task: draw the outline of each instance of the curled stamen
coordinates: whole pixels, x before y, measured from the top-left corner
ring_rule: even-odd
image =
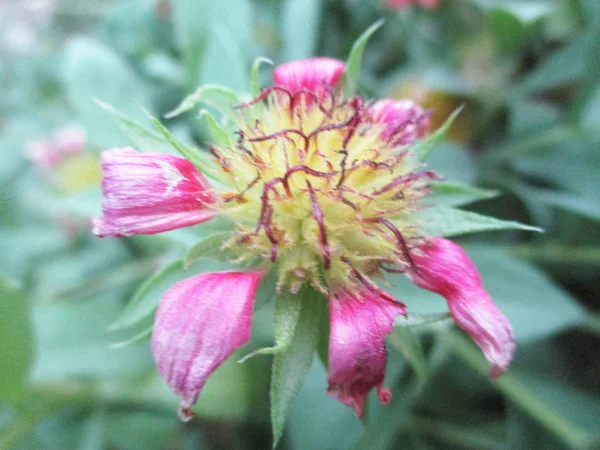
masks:
[[[268,135],[249,138],[248,139],[249,142],[260,142],[278,138],[283,137],[293,144],[294,140],[287,136],[287,134],[295,134],[301,137],[304,141],[304,148],[305,146],[304,152],[308,152],[309,142],[308,138],[302,131],[294,129],[284,129],[282,130]]]
[[[325,270],[329,270],[331,262],[330,257],[330,250],[327,235],[327,231],[324,222],[324,216],[320,206],[318,202],[316,194],[310,182],[307,179],[307,184],[310,194],[312,205],[312,214],[314,218],[318,225],[320,233],[321,240],[321,244],[324,255],[324,266]]]
[[[349,154],[347,149],[344,149],[340,150],[336,150],[336,154],[337,153],[344,155],[340,163],[341,171],[340,179],[339,180],[336,186],[338,188],[341,186],[345,178],[346,174],[346,165]]]
[[[233,106],[233,109],[240,109],[248,107],[256,104],[266,99],[273,91],[277,91],[286,94],[289,98],[291,104],[293,96],[289,90],[281,86],[272,86],[265,89],[255,98],[249,102],[245,102],[238,105]]]
[[[317,177],[325,178],[329,178],[336,175],[339,171],[325,172],[321,172],[313,169],[305,165],[299,165],[291,168],[287,171],[283,178],[284,185],[287,185],[289,179],[294,173],[299,172],[303,172],[310,175]]]
[[[422,178],[428,178],[432,180],[439,180],[440,178],[435,172],[431,171],[424,171],[426,172],[411,173],[398,177],[392,181],[381,188],[373,192],[372,195],[375,196],[382,194],[402,184],[416,181]]]
[[[235,200],[239,202],[243,200],[244,195],[254,186],[256,185],[261,178],[260,172],[257,171],[257,176],[239,193],[234,196],[229,197],[225,199],[225,202],[229,202],[233,200]]]
[[[388,220],[382,217],[371,219],[365,219],[365,222],[379,223],[383,225],[389,229],[394,235],[397,241],[399,247],[404,257],[412,269],[418,274],[419,270],[414,262],[409,250],[408,245],[405,239],[402,234],[395,225]]]
[[[380,289],[361,274],[354,266],[350,260],[347,257],[343,256],[340,259],[349,266],[354,277],[367,289],[372,292],[378,296],[387,300],[395,303],[399,303],[403,306],[405,306],[404,303],[398,301],[390,295],[384,291]]]

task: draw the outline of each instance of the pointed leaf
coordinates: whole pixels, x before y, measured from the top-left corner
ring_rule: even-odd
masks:
[[[347,66],[344,74],[343,83],[344,94],[347,98],[355,95],[358,87],[358,79],[359,79],[363,53],[368,42],[372,35],[382,26],[384,22],[383,20],[379,20],[368,28],[354,43],[346,62]]]
[[[435,132],[425,139],[419,141],[412,145],[409,150],[418,160],[423,161],[427,159],[441,140],[445,137],[455,119],[459,115],[463,108],[462,106],[452,113],[440,128],[438,128]]]
[[[292,342],[289,350],[283,353],[276,354],[274,359],[270,393],[271,401],[271,416],[273,431],[273,447],[275,447],[282,435],[285,423],[292,403],[311,365],[316,348],[319,334],[319,329],[323,310],[321,302],[325,301],[322,295],[310,288],[304,288],[296,299],[302,303],[300,315]]]
[[[213,107],[220,111],[224,111],[229,112],[233,106],[241,103],[240,99],[236,93],[225,87],[217,85],[204,85],[199,88],[192,94],[186,97],[175,110],[165,114],[165,118],[169,119],[177,116],[194,108],[198,103],[204,103]]]
[[[252,357],[261,354],[278,354],[289,350],[295,334],[296,327],[299,321],[302,304],[301,298],[296,294],[287,291],[286,293],[278,297],[275,302],[274,325],[274,330],[276,345],[272,347],[264,348],[258,350],[247,355],[238,362],[242,363]]]
[[[502,220],[468,211],[464,211],[447,207],[432,207],[419,214],[420,219],[422,222],[421,229],[431,236],[453,236],[477,232],[510,229],[516,229],[539,232],[544,232],[540,228],[522,224],[518,222]]]
[[[450,207],[463,205],[486,199],[497,197],[498,192],[479,188],[458,182],[448,181],[434,182],[430,184],[433,193],[425,199],[425,202],[434,206],[445,206]]]
[[[222,179],[220,175],[221,169],[212,157],[208,154],[197,149],[188,146],[174,137],[165,126],[161,124],[159,120],[154,117],[149,115],[150,118],[153,123],[171,145],[184,157],[193,163],[203,174],[212,179],[218,181]]]
[[[200,119],[205,118],[212,138],[212,142],[218,145],[228,146],[231,145],[231,138],[225,130],[208,110],[201,110],[199,116]]]

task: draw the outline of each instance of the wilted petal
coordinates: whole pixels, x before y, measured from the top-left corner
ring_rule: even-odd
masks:
[[[391,391],[382,387],[387,361],[387,355],[384,338],[392,330],[395,317],[406,313],[403,303],[391,301],[383,295],[391,296],[383,291],[381,296],[369,290],[358,293],[344,292],[330,296],[330,314],[331,326],[329,344],[328,369],[328,394],[345,404],[355,409],[357,416],[361,416],[365,398],[373,386],[377,388],[380,401],[385,404],[391,399]]]
[[[152,351],[158,370],[174,392],[183,398],[179,408],[179,414],[182,420],[189,420],[194,416],[190,409],[195,403],[199,393],[211,373],[238,348],[249,341],[251,333],[251,320],[255,295],[263,272],[241,272],[227,271],[221,272],[200,274],[177,283],[164,294],[156,313],[152,341]]]
[[[418,138],[424,137],[429,132],[430,124],[430,120],[429,113],[425,111],[417,104],[409,100],[396,101],[389,99],[377,101],[371,108],[370,111],[376,123],[384,124],[384,130],[382,134],[383,139],[387,139],[392,140],[395,144],[404,145],[410,144]]]
[[[460,328],[467,332],[482,350],[490,365],[490,377],[495,378],[506,371],[514,354],[515,344],[511,326],[508,320],[496,306],[483,287],[480,275],[472,261],[461,247],[451,241],[441,238],[434,238],[420,248],[420,253],[415,251],[413,258],[419,273],[412,270],[408,270],[408,276],[416,285],[439,294],[446,298],[452,316]]]
[[[312,92],[321,100],[327,93],[327,88],[333,88],[339,80],[345,69],[345,63],[337,59],[322,57],[294,61],[280,65],[274,70],[274,84],[285,88],[290,91],[293,95],[304,90]],[[314,100],[311,96],[305,95],[306,106],[310,106]]]
[[[94,233],[100,236],[128,236],[136,234],[153,234],[200,223],[216,216],[216,210],[210,206],[215,202],[215,197],[206,178],[186,159],[172,155],[153,153],[139,153],[131,148],[108,150],[102,153],[102,166],[103,176],[102,187],[103,197],[102,206],[104,216],[95,220]]]

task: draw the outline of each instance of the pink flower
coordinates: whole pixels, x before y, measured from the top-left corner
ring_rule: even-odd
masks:
[[[41,140],[35,140],[28,143],[26,154],[27,158],[42,172],[46,174],[50,174],[54,168],[64,162],[66,158],[73,154],[82,152],[86,145],[86,134],[84,130],[78,127],[66,127],[56,131],[53,138]]]
[[[403,304],[394,300],[385,292],[378,293],[367,289],[360,292],[343,292],[331,296],[329,305],[331,322],[329,344],[328,369],[328,394],[337,399],[346,405],[354,408],[357,416],[361,416],[365,398],[372,388],[376,386],[380,402],[387,403],[391,398],[391,391],[382,387],[387,361],[387,353],[384,340],[385,335],[391,332],[395,317],[401,314],[407,315]]]
[[[87,139],[85,131],[79,127],[66,127],[57,131],[55,135],[54,142],[56,147],[61,153],[68,154],[81,152],[85,147]]]
[[[376,122],[384,125],[384,130],[381,138],[392,141],[394,145],[408,145],[425,136],[429,133],[430,123],[429,113],[425,111],[418,105],[410,100],[395,101],[388,99],[384,99],[376,102],[370,109],[371,114]]]
[[[440,4],[442,0],[382,0],[389,6],[395,8],[405,8],[413,4],[414,4],[427,9],[431,9],[436,8]]]
[[[178,412],[181,420],[188,421],[194,416],[190,409],[195,404],[200,391],[211,373],[238,348],[249,341],[251,334],[251,320],[255,295],[262,276],[262,272],[241,272],[228,271],[222,272],[200,274],[177,283],[164,294],[156,313],[152,341],[152,352],[159,371],[173,391],[182,397]]]
[[[95,220],[93,232],[100,236],[128,236],[136,234],[153,234],[201,223],[215,216],[217,211],[211,207],[217,200],[207,180],[192,163],[183,158],[166,154],[148,153],[138,153],[132,148],[107,150],[102,153],[102,162],[103,178],[102,184],[103,200],[102,204],[104,216]]]
[[[418,271],[410,269],[407,274],[416,285],[439,294],[446,298],[451,314],[458,326],[468,333],[481,349],[490,364],[490,377],[495,378],[506,371],[515,352],[515,344],[511,326],[508,320],[498,309],[483,287],[480,275],[470,258],[457,244],[442,238],[432,238],[412,255]]]
[[[322,57],[294,61],[277,66],[273,72],[274,85],[285,88],[294,96],[300,92],[305,99],[306,106],[310,108],[314,103],[314,96],[321,100],[326,96],[328,91],[333,89],[342,75],[345,69],[345,63],[337,59]]]

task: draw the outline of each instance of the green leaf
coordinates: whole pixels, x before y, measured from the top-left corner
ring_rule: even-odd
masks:
[[[106,292],[80,301],[58,302],[36,306],[33,314],[38,344],[38,356],[34,368],[33,381],[47,383],[77,377],[97,377],[105,382],[110,378],[120,381],[130,376],[138,376],[145,371],[152,370],[154,365],[148,346],[131,346],[117,350],[111,349],[110,344],[116,337],[107,331],[108,326],[122,310],[120,298],[113,292]]]
[[[568,193],[530,188],[527,191],[527,195],[540,202],[557,207],[596,221],[600,221],[600,203],[596,202],[589,198]]]
[[[261,90],[259,73],[261,65],[267,63],[265,64],[273,65],[273,61],[271,59],[264,57],[259,57],[255,59],[255,60],[252,66],[251,77],[251,88],[252,96],[256,97],[260,94]]]
[[[344,73],[343,82],[344,95],[348,98],[354,96],[358,87],[358,82],[362,61],[362,57],[367,44],[372,35],[382,26],[384,22],[383,20],[379,20],[368,28],[354,43],[346,62],[346,68]]]
[[[274,330],[276,345],[271,347],[259,349],[247,355],[239,361],[241,363],[259,354],[278,354],[289,350],[295,335],[295,331],[299,320],[302,306],[302,300],[299,296],[288,291],[284,294],[277,297],[275,301],[274,324]]]
[[[429,204],[436,206],[443,206],[450,207],[459,206],[475,202],[481,200],[488,199],[496,197],[499,193],[495,191],[479,188],[458,182],[448,181],[434,182],[430,184],[432,190],[432,194],[426,197],[424,201]]]
[[[537,421],[549,431],[558,437],[571,448],[577,449],[590,448],[591,436],[577,424],[566,420],[563,414],[560,414],[551,407],[541,397],[535,393],[513,373],[508,373],[500,377],[494,382],[494,386],[516,405]],[[488,364],[477,348],[462,335],[455,332],[447,333],[446,339],[454,352],[480,374],[487,377]],[[566,395],[563,388],[549,398]]]
[[[175,152],[173,145],[166,139],[164,135],[155,132],[147,128],[136,120],[117,110],[112,106],[97,99],[96,100],[97,104],[116,118],[119,122],[120,127],[136,150],[143,152],[154,152],[171,154]]]
[[[391,346],[400,351],[415,373],[417,377],[421,382],[425,381],[427,374],[427,362],[419,338],[406,322],[406,318],[400,317],[395,320],[395,326],[392,332],[387,336],[387,340]]]
[[[235,255],[230,249],[223,249],[223,246],[231,236],[231,232],[218,232],[210,235],[200,241],[188,250],[184,258],[183,268],[187,269],[189,268],[200,259],[209,259],[221,261],[229,261],[235,257]]]
[[[230,112],[232,107],[241,103],[240,99],[236,93],[225,87],[217,85],[204,85],[197,89],[194,93],[187,96],[176,109],[167,113],[164,117],[168,119],[173,118],[183,113],[191,110],[200,103],[204,103],[217,109],[222,112]]]
[[[0,392],[0,402],[11,402],[20,398],[26,390],[27,380],[33,360],[33,332],[30,319],[30,308],[24,292],[17,282],[0,273]]]
[[[297,301],[301,302],[301,309],[295,332],[289,350],[283,353],[276,354],[274,358],[270,392],[271,402],[271,417],[273,430],[274,448],[282,435],[285,423],[292,403],[312,363],[317,344],[322,313],[322,304],[325,300],[322,295],[311,288],[304,288],[298,296]]]
[[[492,30],[495,36],[496,47],[502,55],[507,56],[517,52],[523,44],[527,34],[527,30],[524,24],[513,14],[506,10],[497,8],[489,12],[489,18]]]
[[[312,57],[316,52],[316,46],[318,41],[319,23],[321,15],[322,4],[322,0],[284,0],[282,7],[281,31],[283,42],[283,59],[287,61],[297,60]]]
[[[464,108],[461,106],[448,117],[444,124],[428,137],[417,142],[410,147],[409,150],[418,160],[423,161],[429,157],[437,145],[445,136],[456,118]]]
[[[209,130],[212,137],[212,142],[219,146],[230,146],[232,143],[231,137],[208,110],[201,110],[199,116],[200,119],[205,118],[208,125]]]
[[[438,207],[436,206],[419,213],[419,218],[422,224],[421,229],[430,236],[453,236],[478,232],[511,229],[516,229],[529,231],[542,232],[543,230],[539,228],[522,224],[518,222],[502,220],[468,211],[464,211],[447,207]]]

